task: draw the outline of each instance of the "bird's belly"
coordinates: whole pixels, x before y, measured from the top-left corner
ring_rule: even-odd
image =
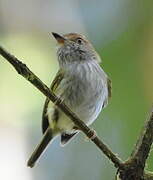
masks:
[[[82,120],[88,125],[92,124],[93,122],[98,116],[101,111],[105,97],[105,96],[102,95],[104,94],[99,94],[97,97],[93,96],[94,97],[90,96],[90,98],[82,103],[82,105],[81,105],[76,109],[74,109],[74,111],[78,116],[81,120]]]
[[[97,88],[97,90],[95,87],[94,91],[90,91],[92,90],[89,88],[84,91],[84,89],[82,92],[81,88],[75,88],[74,87],[75,91],[72,91],[70,95],[69,92],[66,96],[65,101],[66,105],[85,123],[88,125],[90,125],[98,116],[101,110],[106,97],[105,89],[102,86],[101,89]],[[59,113],[61,114],[58,122],[57,125],[59,129],[67,130],[67,131],[71,130],[74,126],[74,124],[71,119],[66,116],[63,112]],[[80,92],[77,91],[80,90]],[[85,93],[82,93],[83,92]]]
[[[85,104],[84,103],[76,108],[70,108],[82,121],[88,125],[92,124],[93,122],[98,116],[102,108],[103,102],[102,98],[98,98],[100,99],[95,102],[96,101],[94,101],[85,106]],[[74,124],[72,120],[66,115],[61,111],[60,113],[60,117],[57,123],[57,126],[58,128],[63,130],[64,131],[68,131],[72,130],[75,125]]]

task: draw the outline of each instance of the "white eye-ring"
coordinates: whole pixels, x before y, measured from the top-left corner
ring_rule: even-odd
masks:
[[[84,41],[80,38],[79,38],[75,41],[79,44],[82,44],[83,42]]]

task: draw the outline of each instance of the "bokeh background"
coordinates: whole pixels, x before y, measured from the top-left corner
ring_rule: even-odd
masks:
[[[145,120],[150,112],[153,100],[153,0],[104,0],[35,0],[0,0],[0,44],[27,64],[35,74],[49,86],[58,69],[58,65],[56,57],[56,43],[54,39],[51,35],[52,31],[57,32],[62,34],[72,32],[76,32],[84,34],[91,40],[102,59],[102,66],[112,80],[113,86],[113,94],[109,105],[101,114],[98,119],[92,126],[96,130],[98,134],[112,149],[116,153],[120,155],[122,159],[127,159],[131,152]],[[11,180],[76,180],[80,179],[87,180],[113,180],[116,170],[106,157],[99,151],[95,145],[85,140],[85,136],[81,134],[77,137],[67,146],[62,149],[59,145],[59,139],[56,140],[47,150],[36,166],[32,169],[26,167],[26,162],[34,148],[41,138],[41,115],[45,97],[27,81],[18,75],[12,67],[0,56],[0,172],[0,179]],[[146,169],[153,170],[153,153],[151,152],[148,161]]]

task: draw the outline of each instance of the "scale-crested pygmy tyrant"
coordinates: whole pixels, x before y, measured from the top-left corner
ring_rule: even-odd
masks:
[[[56,33],[52,33],[59,45],[57,52],[58,59],[59,65],[59,70],[56,76],[51,85],[51,90],[84,122],[89,126],[95,120],[103,108],[108,104],[108,100],[111,95],[111,82],[106,74],[100,66],[100,58],[90,42],[83,36],[79,34],[75,33],[66,34],[62,36]],[[43,137],[39,145],[38,145],[28,161],[28,166],[33,167],[35,163],[45,149],[49,142],[53,140],[56,136],[61,135],[61,145],[65,145],[67,143],[79,132],[79,128],[73,123],[71,119],[64,114],[60,109],[47,98],[44,105],[42,121],[42,127]]]

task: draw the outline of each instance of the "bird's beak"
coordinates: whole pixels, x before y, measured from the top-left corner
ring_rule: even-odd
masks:
[[[52,34],[56,40],[57,40],[58,44],[63,45],[66,39],[62,36],[56,33],[52,32]]]

